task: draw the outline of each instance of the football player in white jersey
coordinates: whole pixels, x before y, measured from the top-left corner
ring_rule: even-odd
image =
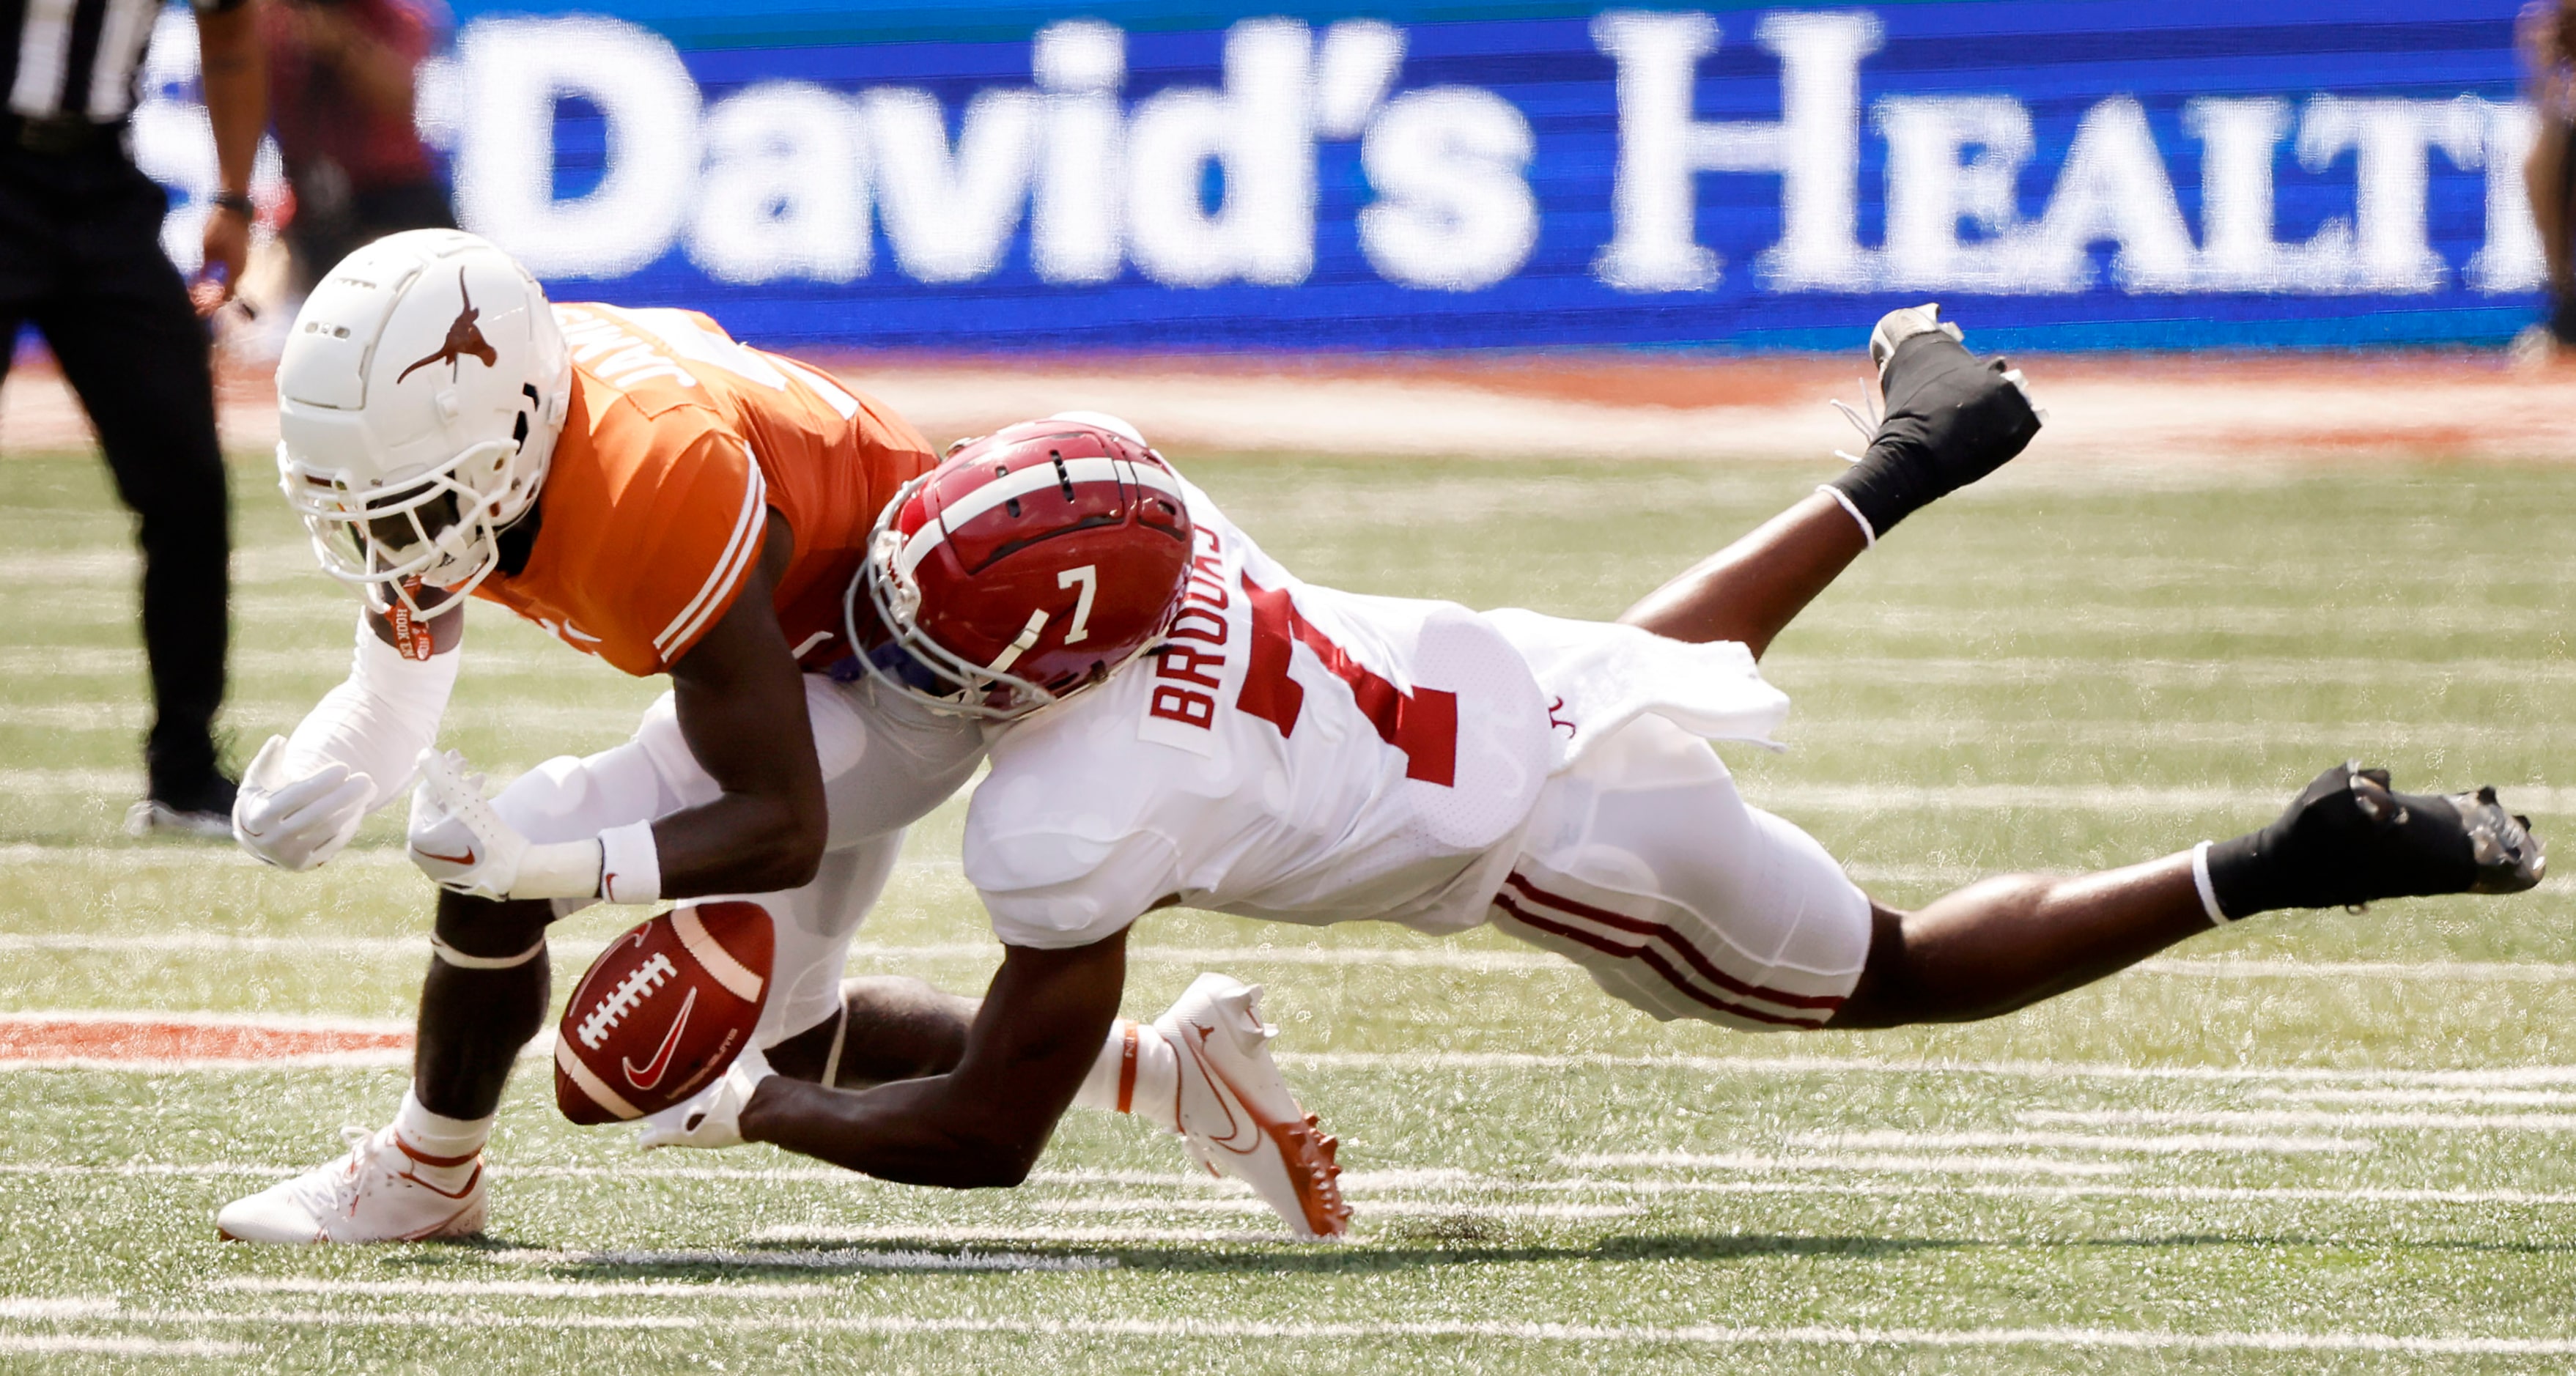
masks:
[[[1891,312],[1869,341],[1886,409],[1867,454],[1832,484],[1643,599],[1616,625],[1344,593],[1294,579],[1129,431],[1062,420],[1014,426],[967,447],[908,489],[883,518],[861,583],[890,635],[867,655],[881,682],[963,711],[1022,719],[998,737],[969,813],[963,859],[1007,954],[945,1073],[853,1093],[776,1076],[749,1053],[699,1097],[658,1116],[647,1143],[716,1146],[762,1140],[872,1174],[980,1185],[1017,1181],[1067,1102],[1108,1103],[1202,1054],[1205,1039],[1148,1037],[1115,1075],[1093,1055],[1120,1002],[1126,932],[1143,913],[1174,904],[1298,924],[1381,919],[1439,932],[1488,923],[1579,963],[1605,991],[1664,1020],[1683,1016],[1745,1029],[1868,1028],[1993,1017],[2100,978],[2196,934],[2269,909],[2344,905],[2406,895],[2527,890],[2543,870],[2538,842],[2485,791],[2448,797],[2394,794],[2383,771],[2328,769],[2265,830],[2101,874],[1991,878],[1907,913],[1871,901],[1814,839],[1742,800],[1708,740],[1766,741],[1787,707],[1754,666],[1779,630],[1897,520],[2017,455],[2041,423],[2015,371],[1972,357],[1932,306]],[[1328,1184],[1330,1168],[1286,1111],[1251,1104],[1242,1139],[1280,1142],[1292,1168],[1264,1193]],[[1160,634],[1091,675],[1104,610],[1155,608]]]

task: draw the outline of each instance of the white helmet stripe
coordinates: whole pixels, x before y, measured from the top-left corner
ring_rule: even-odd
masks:
[[[896,562],[897,573],[905,580],[910,580],[919,564],[944,543],[946,534],[945,526],[935,519],[924,526],[905,543]]]
[[[974,489],[943,508],[939,519],[954,530],[1010,500],[1058,486],[1059,478],[1055,465],[1032,464]],[[1064,478],[1074,484],[1118,481],[1117,462],[1105,456],[1063,460]]]

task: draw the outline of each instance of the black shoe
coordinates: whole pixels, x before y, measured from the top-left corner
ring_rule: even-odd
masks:
[[[2230,920],[2273,909],[2354,906],[2385,898],[2469,893],[2500,894],[2531,890],[2545,874],[2545,855],[2526,818],[2505,812],[2491,787],[2452,796],[2394,793],[2386,770],[2361,768],[2356,760],[2327,770],[2309,785],[2274,823],[2260,831],[2212,846],[2208,859],[2212,887]]]
[[[1846,407],[1844,412],[1871,436],[1868,449],[1850,470],[1832,481],[1875,535],[1882,535],[1910,513],[1995,471],[2029,445],[2045,419],[2033,404],[2022,375],[2001,357],[1979,360],[1964,347],[1958,327],[1941,321],[1937,304],[1890,311],[1874,327],[1868,345],[1877,372],[1884,413],[1873,421]]]
[[[226,840],[232,839],[231,813],[238,790],[237,782],[218,771],[211,771],[194,782],[178,786],[156,786],[153,796],[134,804],[126,816],[126,833],[135,837],[164,834]]]

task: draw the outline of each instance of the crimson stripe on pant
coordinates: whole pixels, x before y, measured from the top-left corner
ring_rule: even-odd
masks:
[[[1789,1007],[1818,1009],[1829,1012],[1841,1006],[1843,997],[1794,994],[1746,982],[1723,971],[1671,926],[1648,919],[1634,918],[1568,899],[1538,888],[1516,871],[1505,881],[1526,897],[1563,913],[1646,938],[1661,937],[1674,946],[1701,976],[1734,993]]]
[[[1778,1014],[1732,1002],[1701,990],[1650,946],[1631,946],[1586,930],[1539,916],[1514,902],[1508,895],[1497,893],[1492,901],[1515,920],[1609,954],[1643,963],[1684,995],[1726,1015],[1779,1026],[1812,1029],[1820,1026],[1822,1021]]]

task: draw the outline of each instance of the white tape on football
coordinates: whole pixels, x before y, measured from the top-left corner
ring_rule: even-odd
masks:
[[[558,1036],[555,1045],[556,1065],[595,1103],[621,1120],[632,1120],[642,1116],[642,1112],[591,1071],[572,1050],[568,1041]]]
[[[764,979],[750,970],[723,948],[706,930],[695,907],[681,907],[672,913],[672,926],[685,948],[719,984],[744,1002],[755,1003],[761,999]]]

